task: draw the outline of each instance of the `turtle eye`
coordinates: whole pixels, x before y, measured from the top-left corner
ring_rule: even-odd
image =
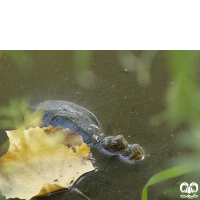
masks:
[[[128,156],[129,155],[129,151],[127,150],[126,150],[122,152],[123,157],[124,156]]]
[[[112,149],[116,149],[118,147],[117,143],[113,143],[115,144],[111,144],[110,146]]]

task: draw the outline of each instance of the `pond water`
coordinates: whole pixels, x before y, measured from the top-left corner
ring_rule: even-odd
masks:
[[[103,154],[94,148],[91,150],[95,159],[94,165],[98,167],[98,171],[86,177],[75,186],[92,200],[111,199],[119,200],[124,199],[141,199],[142,189],[151,176],[171,166],[170,163],[171,159],[179,154],[179,148],[175,142],[176,134],[167,126],[163,124],[159,126],[153,126],[148,122],[151,118],[165,109],[165,93],[168,85],[173,83],[169,81],[168,70],[168,64],[165,58],[165,52],[156,52],[153,58],[149,59],[151,52],[145,51],[134,51],[130,52],[112,51],[92,51],[86,61],[73,51],[29,51],[24,53],[23,57],[16,59],[16,52],[12,52],[14,56],[1,55],[0,62],[0,106],[6,105],[10,99],[14,97],[21,98],[28,98],[34,103],[49,100],[61,100],[73,102],[93,112],[98,118],[106,135],[114,135],[119,133],[123,134],[126,139],[129,143],[138,143],[144,148],[146,155],[145,159],[140,163],[136,165],[130,165],[121,161],[116,157],[112,157]],[[33,198],[38,200],[71,199],[86,199],[82,196],[74,192],[62,191],[48,196]],[[160,198],[167,189],[165,184],[159,184],[148,189],[148,200],[154,200]],[[137,68],[138,61],[133,63],[134,59],[142,57],[147,60],[141,72]],[[1,130],[0,140],[1,144],[6,140],[5,130]],[[177,180],[171,180],[172,185],[177,185]],[[143,79],[139,79],[141,75],[145,75]],[[123,56],[128,59],[122,59]]]

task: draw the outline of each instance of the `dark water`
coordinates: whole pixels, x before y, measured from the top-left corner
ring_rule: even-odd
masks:
[[[143,147],[146,153],[146,158],[139,164],[134,166],[124,163],[116,158],[105,155],[92,148],[93,156],[96,160],[95,164],[98,168],[97,172],[86,177],[75,186],[92,200],[111,199],[119,200],[124,199],[141,199],[141,195],[142,189],[151,176],[160,171],[170,167],[170,162],[173,157],[179,155],[179,149],[175,141],[176,135],[170,128],[165,125],[161,125],[156,127],[150,125],[149,121],[152,116],[159,113],[165,109],[165,94],[167,86],[171,83],[168,76],[168,63],[165,57],[165,52],[157,52],[151,63],[147,61],[146,65],[150,67],[150,73],[151,81],[145,86],[138,81],[138,74],[131,66],[131,62],[127,61],[127,67],[121,64],[119,51],[93,51],[91,54],[92,58],[88,69],[82,67],[81,63],[84,63],[84,59],[77,65],[74,61],[76,58],[73,51],[28,51],[22,58],[17,61],[12,57],[7,56],[3,54],[0,59],[0,105],[6,105],[10,99],[14,97],[21,98],[29,98],[34,103],[46,100],[63,100],[73,102],[86,108],[95,114],[101,122],[104,132],[108,135],[113,135],[119,132],[124,135],[129,143],[138,143]],[[43,199],[48,200],[61,199],[86,199],[79,194],[71,192],[59,192],[59,193],[44,197],[34,198],[39,200]],[[159,184],[148,189],[148,199],[153,200],[164,194],[167,189],[166,184]],[[148,58],[150,52],[133,51],[129,53],[138,57]],[[0,142],[6,141],[5,130],[1,130]],[[169,184],[175,187],[178,180],[172,180]]]

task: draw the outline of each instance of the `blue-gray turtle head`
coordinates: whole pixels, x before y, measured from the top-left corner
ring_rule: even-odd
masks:
[[[133,163],[138,161],[142,161],[144,159],[145,155],[144,151],[140,145],[136,144],[130,144],[132,145],[128,145],[127,148],[124,149],[120,151],[119,156],[120,154],[120,158],[130,163]]]
[[[122,150],[126,148],[127,148],[128,145],[126,141],[122,135],[118,135],[116,136],[112,136],[104,137],[99,143],[99,147],[103,152],[111,154],[117,154]]]

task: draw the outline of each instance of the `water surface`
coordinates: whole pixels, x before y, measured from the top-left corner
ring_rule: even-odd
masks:
[[[141,195],[142,189],[151,176],[160,171],[166,169],[170,166],[170,160],[175,156],[179,155],[179,148],[175,141],[176,135],[167,125],[162,125],[155,127],[150,125],[149,121],[151,117],[161,112],[165,109],[165,95],[166,89],[169,84],[174,84],[169,80],[168,73],[168,63],[163,52],[156,52],[155,57],[150,61],[146,63],[146,70],[143,74],[148,72],[149,65],[151,82],[146,76],[147,85],[144,78],[142,85],[138,78],[138,73],[134,70],[138,63],[127,59],[127,66],[122,63],[120,51],[95,51],[91,52],[91,60],[88,61],[89,66],[86,66],[84,58],[78,62],[76,61],[77,57],[73,51],[29,51],[18,62],[12,57],[2,55],[0,61],[0,105],[6,105],[10,99],[14,97],[21,98],[29,98],[34,103],[47,100],[59,100],[70,101],[86,108],[95,114],[99,119],[102,125],[104,132],[108,135],[122,133],[129,143],[138,143],[143,147],[146,153],[146,158],[139,165],[130,165],[121,161],[116,157],[111,157],[103,154],[96,149],[92,149],[93,155],[96,161],[95,164],[98,168],[97,172],[85,178],[76,185],[78,189],[93,200],[110,199],[120,200],[123,199],[141,199]],[[59,192],[59,193],[44,197],[34,198],[39,200],[43,199],[47,200],[82,199],[86,199],[77,193],[69,192]],[[148,195],[150,200],[155,200],[167,190],[165,184],[160,184],[158,187],[154,186],[148,189]],[[144,58],[149,56],[149,52],[134,51],[129,53],[139,58],[143,52]],[[1,130],[0,143],[6,140],[5,130]],[[172,185],[176,185],[176,180],[172,180]]]

